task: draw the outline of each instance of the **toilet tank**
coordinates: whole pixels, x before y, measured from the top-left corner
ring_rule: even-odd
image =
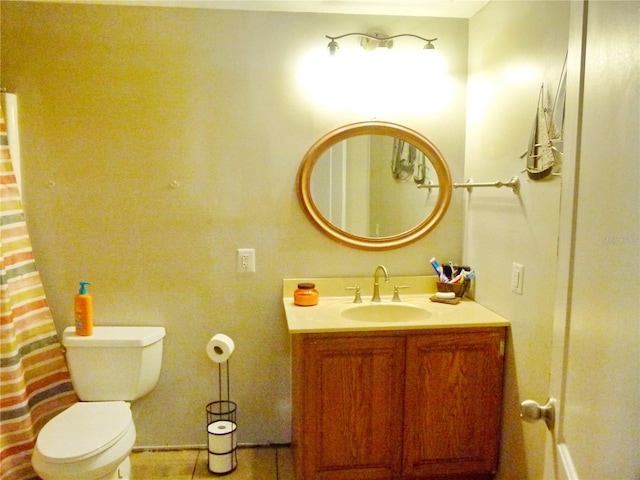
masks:
[[[147,394],[156,386],[161,371],[163,340],[166,331],[163,327],[95,326],[91,336],[76,336],[74,326],[64,329],[62,343],[66,350],[67,361],[73,386],[81,401],[111,401],[116,400],[133,401]]]

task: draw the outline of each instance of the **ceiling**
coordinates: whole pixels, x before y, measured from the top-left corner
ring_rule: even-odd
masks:
[[[420,16],[469,18],[487,4],[490,0],[44,0],[49,2],[66,3],[84,3],[147,6],[247,10],[270,11],[331,13],[358,14]],[[3,0],[7,1],[43,1],[41,0]]]

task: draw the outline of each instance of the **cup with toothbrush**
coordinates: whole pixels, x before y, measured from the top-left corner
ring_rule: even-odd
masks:
[[[429,261],[438,276],[437,289],[438,292],[453,292],[456,297],[463,297],[471,281],[475,276],[474,271],[468,266],[456,266],[451,261],[446,265],[440,265],[434,257]]]

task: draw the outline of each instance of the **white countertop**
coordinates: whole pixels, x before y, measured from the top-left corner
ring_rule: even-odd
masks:
[[[414,293],[410,294],[405,290],[400,290],[401,304],[423,309],[428,312],[425,319],[406,321],[402,320],[392,321],[374,321],[352,320],[344,317],[341,313],[354,306],[371,304],[372,279],[363,279],[367,284],[361,283],[363,304],[353,304],[353,292],[349,292],[345,295],[323,296],[321,292],[326,291],[335,294],[344,290],[344,285],[354,285],[353,280],[358,282],[362,279],[338,279],[339,286],[334,289],[331,279],[299,279],[283,280],[283,303],[290,334],[394,330],[456,328],[483,327],[506,327],[510,325],[508,320],[473,301],[466,299],[455,305],[432,302],[429,298],[435,294],[435,277],[399,277],[400,283],[392,281],[387,285],[380,284],[382,301],[379,305],[391,304],[393,285],[415,285]],[[293,303],[293,292],[298,282],[304,281],[313,282],[320,293],[318,306],[298,306]]]

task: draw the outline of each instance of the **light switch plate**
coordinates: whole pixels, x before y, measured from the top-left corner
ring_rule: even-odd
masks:
[[[523,294],[523,286],[524,266],[521,264],[513,262],[512,266],[511,281],[511,292],[521,295]]]

